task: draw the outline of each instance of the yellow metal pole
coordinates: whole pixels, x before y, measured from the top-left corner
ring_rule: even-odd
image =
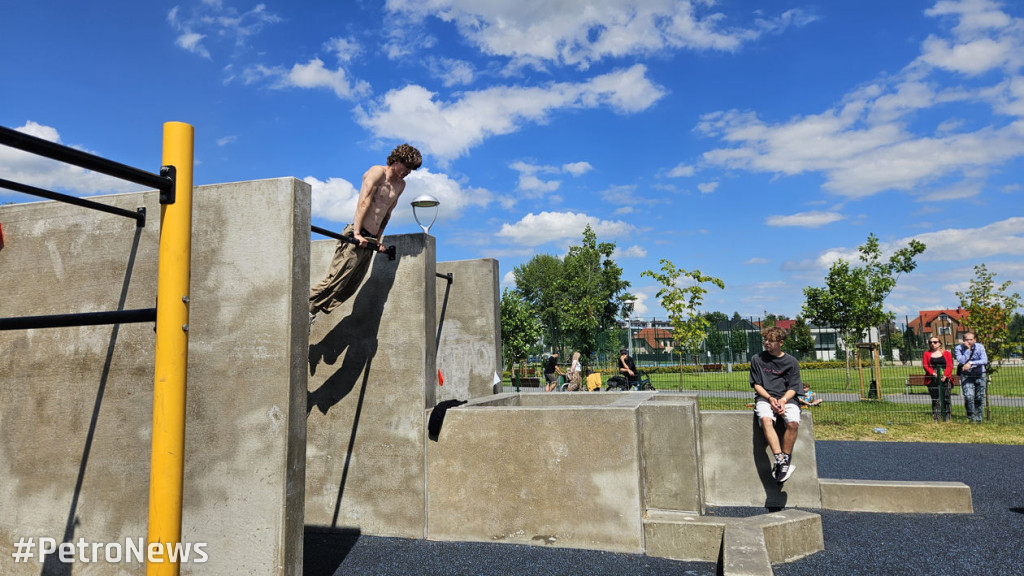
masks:
[[[148,530],[147,576],[178,576],[179,562],[169,560],[166,547],[180,544],[184,451],[185,412],[188,339],[194,134],[193,126],[177,122],[164,123],[163,142],[163,165],[176,167],[175,202],[161,206],[161,225],[159,250],[153,420]]]

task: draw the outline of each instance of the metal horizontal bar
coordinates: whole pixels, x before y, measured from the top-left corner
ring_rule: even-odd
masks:
[[[4,318],[0,319],[0,331],[80,326],[156,322],[156,309],[152,308],[117,311],[95,312],[70,314]]]
[[[69,195],[54,192],[0,178],[0,187],[5,188],[19,192],[92,209],[135,219],[141,227],[145,227],[145,208],[140,208],[134,211],[111,206]]]
[[[311,231],[318,234],[339,240],[346,241],[350,239],[338,233],[316,226],[311,226]]]
[[[148,172],[65,146],[0,126],[0,143],[11,147],[121,179],[166,192],[173,191],[174,185],[173,179]]]
[[[451,273],[443,274],[435,272],[435,273],[438,278],[442,278],[446,279],[449,284],[453,282],[453,274]]]

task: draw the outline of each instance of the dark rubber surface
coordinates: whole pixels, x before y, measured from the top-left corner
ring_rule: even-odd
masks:
[[[995,575],[1024,575],[1024,446],[820,441],[815,444],[820,478],[965,482],[971,487],[975,513],[970,515],[879,514],[810,510],[821,514],[826,550],[801,560],[773,566],[776,576]],[[639,555],[505,544],[440,542],[375,537],[307,527],[305,546],[305,576],[404,575],[678,575],[715,576],[716,564],[673,561]],[[757,509],[709,510],[722,516],[750,515],[764,512]],[[793,457],[799,471],[799,449]]]

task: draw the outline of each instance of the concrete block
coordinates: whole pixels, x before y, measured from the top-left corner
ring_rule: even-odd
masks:
[[[716,562],[720,559],[726,524],[721,518],[712,518],[684,512],[661,510],[649,510],[644,521],[646,555],[684,561]]]
[[[437,442],[428,442],[428,538],[440,540],[502,542],[639,553],[643,551],[641,495],[639,481],[639,447],[636,407],[527,406],[498,406],[484,403],[449,409]]]
[[[773,572],[765,540],[765,533],[761,526],[751,523],[731,523],[726,529],[723,541],[722,559],[720,565],[722,576],[771,576]]]
[[[645,402],[640,406],[643,458],[642,474],[643,478],[645,508],[687,511],[703,513],[704,509],[700,478],[700,464],[697,456],[698,446],[698,416],[696,400],[693,396],[674,395],[673,401],[660,397],[658,401]]]
[[[772,575],[771,564],[790,562],[824,549],[822,525],[819,515],[799,510],[790,510],[744,518],[707,517],[672,511],[651,510],[644,521],[647,555],[687,561],[719,562],[723,574],[756,575]]]
[[[973,507],[970,487],[963,483],[951,482],[887,481],[861,480],[820,479],[820,489],[823,508],[836,510],[862,512],[917,513],[947,513],[968,514],[973,513]]]
[[[444,385],[437,388],[437,402],[452,399],[467,400],[500,392],[502,387],[494,385],[494,377],[501,374],[500,294],[498,261],[493,259],[437,262],[437,274],[452,274],[453,280],[450,286],[444,278],[436,278],[437,301],[436,306],[440,335],[436,362],[444,377]]]
[[[763,528],[765,545],[771,564],[791,562],[820,551],[824,550],[823,531],[820,515],[800,510],[785,510],[753,518]]]
[[[703,467],[703,489],[705,504],[713,506],[761,506],[769,508],[783,508],[789,506],[812,508],[821,508],[813,434],[813,423],[809,414],[804,411],[793,456],[796,469],[789,481],[780,487],[771,476],[772,457],[752,410],[746,411],[718,411],[702,412],[700,416],[701,430],[700,456]]]
[[[291,178],[197,187],[193,194],[193,228],[182,540],[207,543],[208,563],[182,565],[182,574],[302,574],[305,369],[306,329],[299,295],[308,289],[309,185]],[[154,371],[154,333],[152,324],[121,325],[0,332],[0,538],[0,555],[10,560],[8,535],[101,543],[146,537]],[[133,211],[140,206],[147,208],[147,227],[137,230],[134,220],[53,202],[0,206],[7,242],[0,256],[0,275],[5,317],[154,307],[156,293],[160,208],[156,192],[96,197],[92,199]],[[40,574],[36,563],[11,564],[11,574]],[[125,565],[130,573],[145,572],[144,565]]]
[[[434,237],[422,234],[386,236],[386,243],[395,245],[398,257],[394,262],[377,254],[358,292],[329,315],[322,315],[311,331],[308,355],[308,430],[305,519],[308,525],[338,529],[356,529],[365,534],[418,538],[425,537],[425,409],[434,407],[437,378],[435,359],[436,318],[435,313],[437,279],[434,264]],[[314,241],[311,251],[311,265],[307,288],[324,277],[337,241]]]

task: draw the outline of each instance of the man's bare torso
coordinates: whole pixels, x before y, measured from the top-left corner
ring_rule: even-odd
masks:
[[[395,206],[399,197],[405,188],[405,181],[395,175],[389,180],[389,171],[386,166],[373,166],[364,174],[363,183],[363,188],[369,195],[370,201],[362,220],[362,227],[372,234],[377,235],[381,229],[381,224]]]

